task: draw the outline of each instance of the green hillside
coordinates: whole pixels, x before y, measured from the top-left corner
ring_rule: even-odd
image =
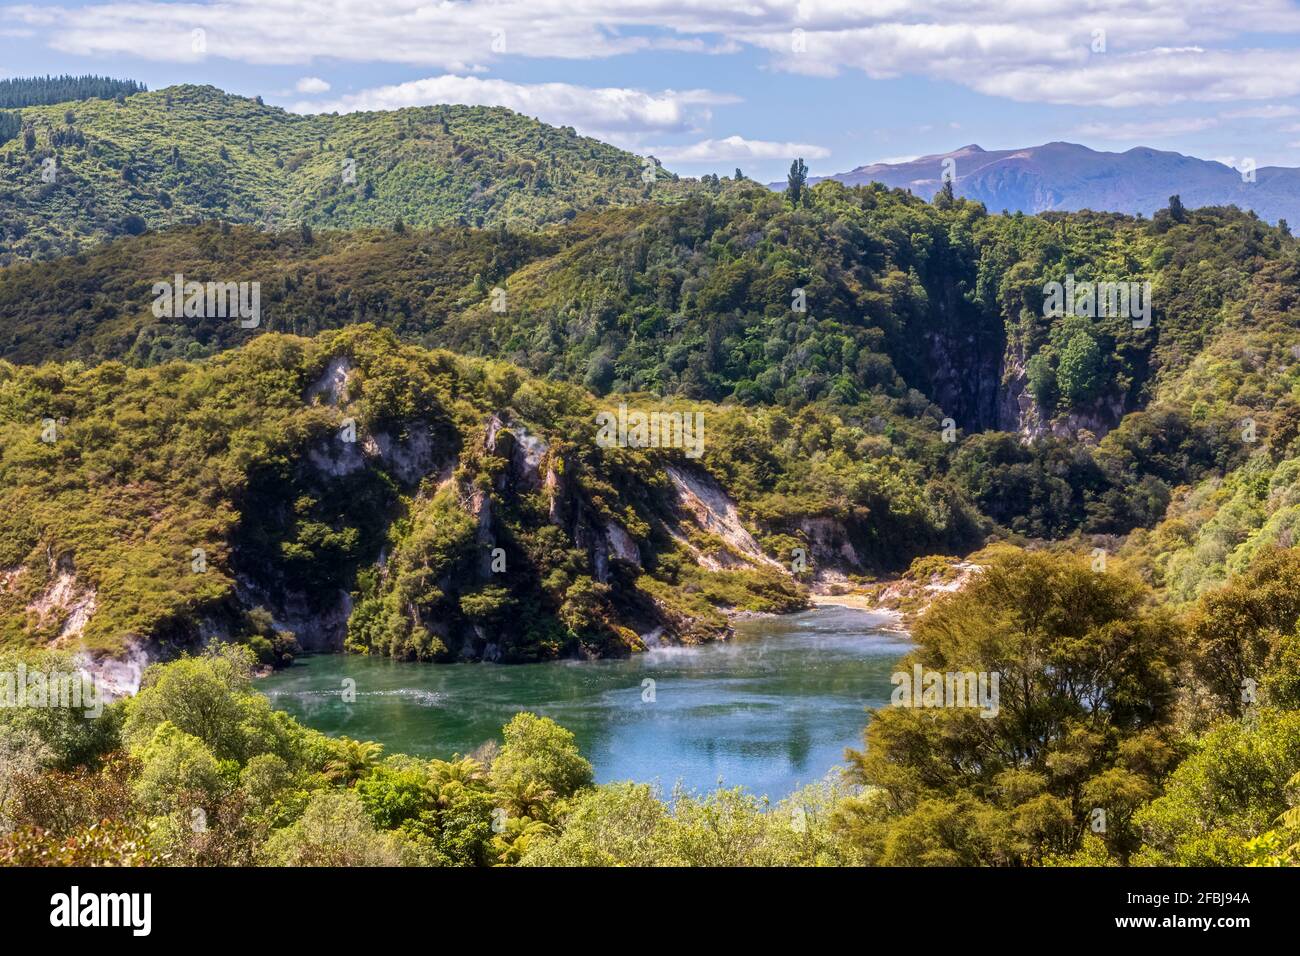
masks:
[[[1287,354],[1297,317],[1289,292],[1299,269],[1294,238],[1237,209],[1163,212],[1151,220],[1088,213],[1035,217],[991,215],[968,201],[925,203],[899,192],[822,183],[799,206],[756,186],[707,187],[677,203],[593,211],[537,232],[457,227],[270,233],[249,227],[183,226],[111,242],[74,258],[9,266],[0,285],[0,354],[17,362],[122,360],[133,366],[210,356],[267,332],[306,334],[367,321],[391,329],[408,342],[510,361],[542,377],[576,383],[594,392],[636,392],[799,413],[828,410],[847,424],[836,444],[863,461],[899,458],[912,489],[943,477],[974,507],[1007,531],[1038,538],[1121,534],[1158,524],[1181,489],[1226,475],[1262,447],[1292,387]],[[150,287],[176,273],[196,281],[260,281],[262,314],[256,330],[222,318],[157,318]],[[1069,275],[1079,280],[1150,282],[1150,323],[1139,329],[1127,316],[1044,315],[1045,285]],[[1240,421],[1252,418],[1258,442],[1242,441]]]
[[[453,223],[528,226],[571,218],[577,210],[598,206],[631,204],[686,188],[659,169],[664,182],[647,186],[642,159],[598,141],[498,108],[442,106],[342,115],[298,115],[210,87],[185,85],[108,100],[91,100],[21,108],[19,130],[0,147],[0,263],[73,253],[109,238],[180,223],[220,219],[274,228],[302,222],[336,228]]]
[[[601,448],[591,441],[596,407],[579,389],[534,381],[511,367],[398,344],[391,334],[363,326],[309,340],[269,334],[205,363],[173,363],[138,371],[117,363],[20,366],[0,363],[0,507],[12,516],[0,537],[0,643],[51,643],[119,655],[134,642],[185,648],[211,629],[252,642],[270,664],[292,642],[338,648],[345,628],[354,648],[423,659],[483,655],[474,627],[497,622],[494,654],[508,660],[627,653],[655,626],[682,640],[706,640],[727,628],[715,604],[776,611],[803,605],[800,588],[754,545],[741,554],[682,512],[664,469],[710,481],[680,450]],[[719,447],[738,446],[761,423],[709,411]],[[350,590],[362,600],[353,619],[332,617]],[[511,572],[497,580],[487,569],[498,546]],[[717,553],[717,571],[703,575],[693,556]],[[276,634],[267,612],[294,633]],[[394,556],[381,571],[375,563],[382,550]]]

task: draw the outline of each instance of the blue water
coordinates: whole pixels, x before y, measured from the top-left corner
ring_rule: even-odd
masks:
[[[705,646],[659,648],[626,660],[522,665],[405,663],[347,655],[320,655],[307,658],[257,684],[276,706],[326,733],[380,741],[389,751],[441,757],[467,753],[499,735],[501,726],[522,709],[547,716],[573,731],[599,782],[627,779],[658,783],[668,792],[677,782],[697,791],[738,784],[776,799],[844,764],[844,748],[860,746],[868,709],[888,702],[895,661],[910,649],[905,635],[889,630],[888,618],[855,609],[825,607],[798,614],[738,622],[734,640]],[[345,677],[356,680],[356,701],[345,704],[341,691]],[[646,680],[653,680],[653,701],[649,697]]]

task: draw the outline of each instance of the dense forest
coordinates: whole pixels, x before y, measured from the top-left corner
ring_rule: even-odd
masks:
[[[684,640],[702,640],[726,630],[715,604],[776,611],[804,606],[798,587],[752,540],[744,553],[684,512],[668,473],[705,490],[717,485],[676,449],[601,448],[590,441],[595,402],[578,388],[531,379],[514,368],[398,344],[392,335],[361,325],[312,340],[270,334],[206,363],[171,363],[139,371],[111,361],[93,367],[0,365],[0,506],[13,516],[0,538],[0,566],[8,569],[0,610],[6,645],[77,638],[84,647],[121,654],[125,634],[184,649],[213,627],[252,643],[265,664],[275,663],[294,636],[268,632],[264,619],[299,620],[298,639],[318,648],[340,646],[343,632],[328,619],[350,590],[361,598],[346,627],[349,645],[407,658],[481,657],[488,640],[505,660],[627,653],[639,646],[638,634],[659,625]],[[716,427],[739,447],[762,423],[730,409]],[[41,600],[60,581],[77,583],[60,601]],[[489,558],[499,546],[510,574],[492,574]],[[694,558],[717,553],[716,570],[706,575]],[[96,612],[83,622],[75,611],[90,600]],[[192,567],[196,550],[204,556],[201,574]]]
[[[759,453],[711,458],[711,469],[755,516],[778,526],[783,517],[828,514],[846,523],[865,572],[905,568],[916,552],[873,546],[888,515],[922,531],[921,546],[972,544],[968,513],[977,512],[1009,533],[1035,538],[1156,532],[1172,510],[1186,509],[1247,461],[1285,463],[1295,409],[1288,338],[1295,328],[1296,243],[1288,234],[1236,209],[1165,210],[1151,220],[1096,214],[997,217],[966,201],[924,203],[900,192],[828,182],[804,191],[799,204],[750,184],[660,204],[585,213],[539,233],[446,226],[433,229],[265,232],[218,224],[178,227],[112,242],[67,260],[11,265],[0,293],[0,354],[22,364],[54,358],[145,367],[176,360],[197,361],[266,332],[305,334],[369,322],[420,345],[506,359],[548,380],[570,381],[606,398],[643,392],[771,418],[757,448],[825,443],[845,453],[827,495],[837,506],[808,508]],[[151,283],[174,273],[260,282],[263,316],[253,331],[218,318],[158,318],[152,311]],[[1044,287],[1068,274],[1084,281],[1139,277],[1153,287],[1150,325],[1136,329],[1126,317],[1044,316]],[[1177,590],[1183,598],[1223,577],[1225,556],[1202,549]],[[784,422],[837,422],[834,434],[816,439]],[[1152,568],[1157,572],[1191,542],[1170,542]],[[1278,516],[1263,540],[1284,539],[1290,510]],[[856,467],[888,474],[852,491]]]
[[[73,76],[64,74],[59,76],[0,78],[0,107],[7,108],[47,105],[90,99],[113,99],[147,91],[147,87],[139,82],[94,75]]]
[[[184,85],[112,99],[27,107],[21,110],[22,134],[0,146],[0,263],[73,254],[107,238],[140,234],[144,229],[216,219],[281,228],[301,223],[333,228],[460,223],[471,225],[517,224],[528,227],[573,217],[579,209],[634,203],[649,197],[670,198],[688,188],[654,163],[596,140],[503,109],[448,105],[369,113],[298,115],[206,86]]]
[[[1300,854],[1297,525],[1300,521],[1300,247],[1288,231],[1235,208],[1186,209],[1177,196],[1151,219],[1098,212],[998,215],[942,189],[931,202],[880,186],[808,185],[799,162],[784,193],[736,177],[683,180],[614,148],[500,109],[445,107],[300,117],[203,86],[99,93],[72,80],[77,100],[0,111],[0,243],[0,646],[5,670],[149,660],[141,688],[89,722],[58,708],[0,708],[0,858],[12,863],[544,865],[1283,865]],[[813,588],[874,593],[893,582],[945,577],[962,558],[980,571],[909,619],[915,648],[899,666],[1002,674],[1001,712],[880,708],[845,773],[771,804],[740,789],[666,795],[645,784],[600,784],[566,729],[529,713],[510,720],[499,744],[441,761],[389,753],[373,742],[328,738],[269,706],[253,678],[312,650],[426,661],[530,662],[639,655],[651,640],[688,645],[728,638],[735,614],[802,610]],[[701,448],[600,442],[597,416],[624,406],[704,422]],[[172,280],[256,285],[256,321],[157,307]],[[1137,311],[1053,307],[1053,288],[1132,287]]]

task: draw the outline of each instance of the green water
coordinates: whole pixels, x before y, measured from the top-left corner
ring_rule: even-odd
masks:
[[[628,660],[511,665],[476,664],[426,665],[344,655],[315,655],[257,683],[276,706],[325,733],[381,741],[389,751],[441,757],[468,752],[499,734],[501,726],[522,709],[548,716],[573,731],[599,782],[629,779],[705,790],[724,782],[777,798],[841,765],[846,746],[859,746],[867,708],[888,702],[895,661],[909,648],[905,636],[885,629],[889,621],[864,611],[825,607],[800,614],[739,622],[735,640],[701,647],[655,649]],[[356,680],[356,702],[343,702],[343,679]],[[653,680],[654,701],[644,700],[646,679]]]

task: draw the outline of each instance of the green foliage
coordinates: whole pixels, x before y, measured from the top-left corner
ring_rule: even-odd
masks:
[[[377,831],[371,823],[357,794],[346,792],[321,792],[312,797],[299,820],[272,835],[263,850],[265,863],[277,866],[394,866],[401,862],[401,843],[394,835]]]
[[[1103,386],[1104,359],[1096,340],[1087,330],[1079,330],[1068,339],[1061,353],[1056,378],[1063,397],[1073,405],[1080,405],[1096,396]]]
[[[1234,717],[1241,717],[1261,696],[1276,706],[1300,709],[1300,672],[1296,668],[1300,646],[1296,625],[1300,624],[1300,552],[1293,549],[1268,549],[1259,554],[1247,572],[1223,587],[1204,594],[1190,617],[1197,675],[1224,712]]]
[[[23,120],[33,131],[39,154],[14,141],[0,147],[0,208],[8,251],[0,261],[74,253],[84,245],[133,231],[124,227],[127,216],[138,216],[142,227],[153,229],[179,223],[217,219],[281,228],[301,223],[330,228],[385,227],[399,221],[416,228],[451,222],[479,226],[510,222],[535,225],[571,218],[575,209],[636,203],[647,195],[638,156],[501,108],[443,105],[384,112],[298,115],[206,86],[182,85],[112,100],[84,99],[76,105],[76,137],[64,135],[66,105],[24,105]],[[60,173],[55,184],[43,183],[39,175],[41,154],[57,155]],[[647,192],[671,197],[690,187],[667,178]],[[14,90],[13,97],[44,102],[55,85],[38,83],[39,91]],[[95,85],[68,83],[68,97],[93,94]]]
[[[938,206],[880,188],[818,183],[796,207],[756,185],[733,182],[723,191],[695,190],[676,202],[591,211],[531,234],[443,226],[424,233],[408,227],[430,220],[402,212],[407,229],[265,233],[219,225],[181,226],[106,245],[80,257],[11,267],[0,292],[0,351],[26,363],[50,356],[144,364],[209,355],[267,330],[306,333],[370,320],[409,340],[507,359],[546,377],[581,382],[600,393],[634,392],[803,412],[804,433],[784,433],[743,452],[724,427],[709,432],[729,445],[717,469],[781,496],[751,503],[771,514],[791,492],[773,487],[773,471],[800,455],[828,471],[865,466],[847,503],[814,498],[810,510],[852,519],[869,511],[872,527],[850,535],[869,566],[898,567],[927,550],[970,548],[979,542],[967,497],[1004,528],[1024,534],[1123,533],[1157,524],[1181,485],[1222,477],[1250,450],[1235,434],[1247,413],[1266,431],[1295,374],[1284,353],[1295,322],[1280,291],[1296,280],[1294,240],[1243,213],[1218,208],[1188,212],[1183,222],[1087,213],[1002,217],[962,199]],[[262,282],[264,322],[252,333],[222,319],[156,320],[149,284],[176,272]],[[1043,287],[1069,273],[1084,281],[1151,281],[1151,327],[1135,330],[1127,317],[1045,316]],[[971,442],[997,427],[1045,436],[984,475],[975,460],[962,487],[944,481],[953,450],[942,438],[948,415]],[[312,518],[300,529],[326,545],[329,575],[347,577],[356,563],[347,537],[332,537]],[[410,653],[438,656],[438,644],[417,634]],[[322,555],[309,539],[298,553],[304,568]],[[498,312],[493,288],[507,289],[509,307]]]
[[[1203,866],[1241,866],[1255,858],[1249,841],[1271,831],[1281,815],[1288,809],[1287,784],[1300,769],[1300,711],[1264,708],[1249,717],[1221,723],[1197,742],[1196,749],[1170,776],[1163,795],[1142,809],[1133,822],[1142,830],[1146,845],[1134,862],[1146,865]]]
[[[250,688],[248,651],[230,647],[152,667],[123,724],[108,723],[92,764],[56,768],[50,760],[0,761],[0,860],[21,864],[354,865],[707,866],[906,865],[1289,865],[1300,842],[1300,721],[1293,692],[1300,659],[1288,638],[1295,626],[1294,552],[1265,552],[1245,578],[1205,597],[1189,622],[1194,649],[1208,626],[1204,656],[1216,660],[1250,651],[1264,700],[1225,720],[1199,703],[1219,678],[1198,664],[1209,685],[1192,687],[1181,702],[1206,729],[1180,738],[1175,716],[1183,640],[1171,617],[1150,605],[1149,592],[1125,574],[1095,572],[1073,556],[996,550],[966,588],[934,604],[914,628],[917,650],[899,665],[944,671],[993,670],[1001,676],[995,716],[964,708],[884,708],[868,724],[865,752],[850,754],[852,783],[829,778],[774,805],[739,788],[703,794],[676,792],[670,804],[644,783],[592,784],[592,770],[567,732],[549,720],[521,712],[503,730],[504,745],[477,759],[421,760],[397,754],[380,763],[377,744],[322,738],[281,714],[282,757],[262,727],[265,701]],[[0,742],[40,741],[22,708]],[[133,760],[114,754],[119,725]],[[916,575],[925,576],[933,562],[916,562]]]
[[[532,785],[563,799],[590,785],[592,778],[592,765],[579,753],[573,735],[550,720],[530,713],[519,713],[503,729],[504,745],[492,764],[491,779],[494,786],[503,791],[517,791]]]
[[[272,710],[264,697],[251,693],[251,664],[249,652],[239,647],[221,646],[200,657],[186,658],[168,665],[157,665],[147,670],[138,693],[127,701],[123,737],[131,753],[148,756],[161,742],[169,745],[173,740],[198,741],[217,760],[234,760],[242,764],[258,754],[273,753],[286,759],[297,759],[292,723],[283,713]]]
[[[1056,371],[1052,364],[1048,352],[1040,351],[1032,357],[1026,365],[1026,374],[1029,389],[1040,408],[1055,408],[1059,394],[1059,388]]]
[[[1129,820],[1135,810],[1155,793],[1160,776],[1173,757],[1170,728],[1176,697],[1175,677],[1181,653],[1180,633],[1168,617],[1148,609],[1143,587],[1123,574],[1097,573],[1072,556],[1011,552],[1000,555],[961,592],[936,602],[917,624],[913,635],[918,647],[897,669],[910,680],[913,663],[930,672],[999,675],[996,714],[973,706],[893,706],[876,711],[866,731],[866,750],[849,755],[855,780],[879,789],[847,826],[852,838],[873,862],[888,865],[973,865],[1042,863],[1047,855],[1077,852],[1095,807],[1107,810],[1107,847],[1123,858],[1138,845]]]
[[[648,784],[629,783],[607,785],[587,791],[574,802],[562,831],[552,839],[537,842],[523,857],[522,864],[529,866],[653,866],[666,862],[666,848],[660,838],[670,812]]]
[[[12,773],[43,768],[69,769],[76,766],[95,763],[114,746],[121,721],[121,708],[104,702],[71,654],[65,652],[33,649],[0,651],[0,691],[4,696],[4,704],[0,708],[0,788],[4,787],[3,778]],[[30,680],[30,675],[39,675],[45,688],[43,701],[37,697]],[[25,673],[28,677],[28,691],[25,695],[19,684]],[[42,702],[61,706],[40,706]],[[24,702],[38,706],[20,706]]]
[[[855,865],[860,862],[851,847],[839,837],[834,821],[855,795],[852,789],[831,781],[807,786],[774,806],[738,788],[719,790],[708,794],[674,793],[671,808],[647,784],[615,783],[585,790],[575,799],[558,829],[530,843],[520,862],[526,866],[800,866]]]
[[[176,808],[182,795],[197,792],[207,797],[217,796],[221,785],[220,772],[217,760],[202,740],[180,730],[168,720],[156,727],[148,743],[135,751],[144,768],[136,783],[136,796],[143,806],[153,812],[167,812]]]
[[[120,96],[128,96],[148,90],[144,84],[130,80],[119,80],[104,76],[90,75],[74,76],[70,75],[50,76],[41,77],[19,77],[0,79],[0,107],[21,107],[65,103],[71,101],[95,98],[107,100]]]
[[[801,203],[807,184],[807,166],[801,157],[792,162],[787,178],[786,196],[792,205],[797,206]]]
[[[1187,210],[1177,198],[1150,220],[1095,213],[995,216],[946,189],[929,205],[898,190],[808,182],[802,159],[792,164],[785,196],[736,177],[643,184],[638,157],[503,110],[447,106],[343,116],[296,116],[202,86],[148,92],[95,77],[1,83],[0,175],[0,668],[73,669],[67,649],[120,656],[139,644],[181,659],[149,668],[139,694],[90,720],[62,708],[0,708],[0,859],[17,863],[424,865],[953,865],[1286,864],[1298,860],[1300,594],[1300,365],[1294,361],[1300,258],[1289,232],[1234,209]],[[430,662],[488,657],[505,662],[638,653],[647,628],[686,643],[726,635],[733,610],[783,612],[806,606],[789,561],[803,551],[810,574],[903,570],[919,592],[992,533],[1115,547],[1155,590],[1123,571],[1099,573],[1060,551],[992,550],[961,593],[940,599],[919,622],[906,667],[1000,675],[999,713],[895,707],[874,714],[846,785],[827,782],[774,805],[739,789],[662,798],[641,784],[598,785],[569,732],[530,713],[514,717],[495,756],[428,762],[303,729],[252,690],[255,668],[288,664],[300,643]],[[152,284],[176,275],[260,283],[264,314],[252,331],[226,319],[154,317]],[[622,404],[705,416],[705,455],[593,442],[595,413]],[[1151,281],[1153,321],[1045,313],[1045,282]],[[183,657],[214,634],[237,644]],[[1178,620],[1154,600],[1197,603]]]
[[[539,382],[509,367],[398,344],[391,334],[363,326],[307,339],[265,335],[211,360],[132,370],[120,364],[0,367],[0,503],[18,518],[0,529],[0,558],[10,570],[0,594],[0,640],[9,645],[52,639],[75,625],[82,645],[119,656],[136,639],[190,648],[208,626],[249,645],[261,663],[279,667],[293,656],[296,639],[322,642],[316,622],[337,614],[343,591],[357,595],[347,634],[350,649],[420,660],[484,654],[487,630],[503,631],[493,643],[504,660],[537,660],[575,653],[627,654],[640,644],[626,621],[646,618],[644,578],[668,581],[681,543],[662,530],[682,521],[664,465],[688,468],[676,449],[603,449],[591,441],[595,408],[590,397],[573,387]],[[752,553],[710,585],[710,593],[731,606],[780,611],[804,606],[798,586],[778,573],[742,570],[762,560]],[[773,467],[747,475],[746,411],[709,409],[706,414],[734,419],[720,433],[737,460],[735,493],[748,500],[772,480]],[[711,605],[670,603],[652,612],[670,631],[705,639],[726,631],[727,622]],[[782,481],[792,488],[811,434],[784,455]],[[591,544],[621,531],[635,548],[614,560]],[[489,557],[499,542],[513,573],[494,582]],[[865,479],[857,479],[854,494],[880,496]],[[349,418],[356,424],[356,443],[339,437]],[[452,480],[420,486],[444,468]],[[841,455],[835,467],[852,474],[854,464]],[[347,382],[336,394],[330,382],[337,373]],[[827,469],[826,494],[840,480]],[[897,495],[921,496],[904,482]],[[908,521],[933,521],[924,509]],[[698,481],[714,480],[691,464]]]
[[[0,111],[0,146],[18,135],[22,128],[21,113],[16,111]]]

